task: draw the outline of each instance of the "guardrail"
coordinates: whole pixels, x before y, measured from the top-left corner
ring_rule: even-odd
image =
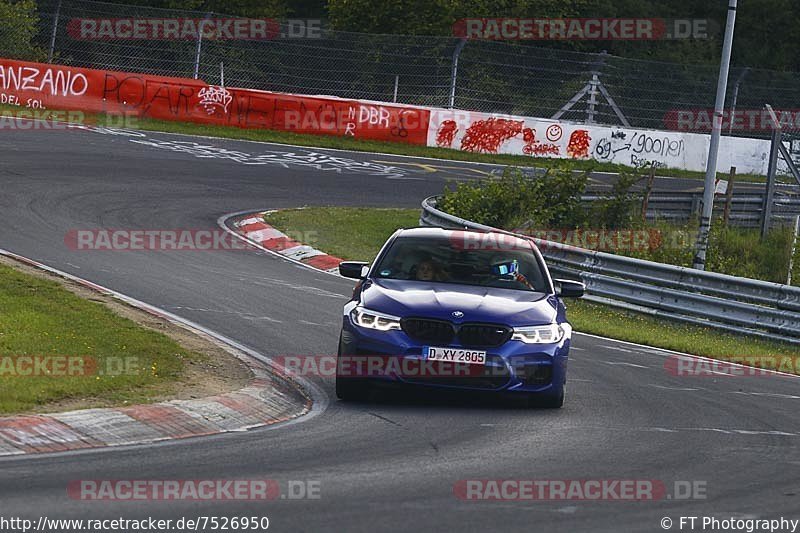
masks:
[[[702,203],[702,192],[695,193],[677,192],[672,193],[654,192],[649,196],[646,216],[649,221],[660,220],[680,222],[685,222],[694,217],[699,217]],[[729,221],[734,226],[755,228],[760,227],[764,215],[765,193],[761,192],[756,192],[732,196]],[[781,194],[776,194],[773,199],[773,206],[771,216],[771,226],[784,226],[791,225],[800,213],[800,197]],[[726,199],[718,196],[715,200],[715,213],[719,214],[723,212]],[[603,198],[602,194],[586,194],[581,197],[584,202],[593,202]]]
[[[586,299],[655,316],[722,330],[800,344],[800,288],[653,262],[608,253],[589,250],[526,236],[535,242],[542,252],[552,273],[557,277],[579,280],[586,284],[587,294]],[[494,228],[453,216],[436,208],[436,196],[423,200],[420,225],[459,229],[496,230]]]

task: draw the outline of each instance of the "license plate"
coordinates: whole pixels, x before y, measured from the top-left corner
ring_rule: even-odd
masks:
[[[477,364],[485,364],[486,360],[486,352],[473,350],[454,348],[432,347],[423,347],[423,354],[427,360],[452,362],[456,363]]]

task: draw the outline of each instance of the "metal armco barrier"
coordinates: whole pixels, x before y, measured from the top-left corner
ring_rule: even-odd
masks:
[[[530,237],[541,250],[554,277],[582,280],[586,285],[587,293],[586,299],[655,316],[722,330],[800,344],[800,287],[795,287],[664,264],[584,249]],[[422,204],[421,225],[457,229],[495,230],[493,228],[451,215],[436,208],[436,197],[429,197]]]
[[[699,212],[702,202],[702,193],[670,192],[653,192],[649,198],[647,212],[647,219],[651,221],[660,220],[671,222],[685,222],[694,217],[699,217]],[[763,218],[764,192],[749,192],[745,194],[733,196],[731,204],[730,224],[734,226],[753,228],[759,227]],[[774,196],[771,217],[771,226],[790,226],[800,213],[800,197],[778,193]],[[715,213],[721,216],[725,202],[725,197],[716,197],[715,202]],[[593,194],[582,195],[582,201],[591,202],[602,199],[603,195]]]

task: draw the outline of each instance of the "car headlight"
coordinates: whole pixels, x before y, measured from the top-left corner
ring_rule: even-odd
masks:
[[[550,325],[520,327],[514,328],[512,340],[518,340],[530,344],[548,344],[560,342],[571,330],[570,324],[548,324]]]
[[[401,330],[400,319],[401,318],[370,310],[363,307],[356,307],[351,311],[350,316],[353,322],[357,325],[363,327],[382,331]]]

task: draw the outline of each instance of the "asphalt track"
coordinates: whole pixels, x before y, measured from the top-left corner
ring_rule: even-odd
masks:
[[[797,379],[778,377],[746,378],[692,378],[672,376],[662,368],[667,354],[660,351],[577,334],[570,364],[568,400],[564,410],[528,410],[502,404],[485,404],[460,397],[411,399],[387,397],[368,404],[343,404],[334,400],[332,380],[315,380],[332,400],[323,413],[302,423],[272,429],[146,446],[0,460],[0,516],[67,518],[124,518],[258,515],[269,517],[273,531],[492,531],[661,531],[661,517],[688,516],[800,518],[800,392]],[[353,285],[348,281],[309,270],[267,254],[249,251],[183,252],[74,252],[63,244],[68,229],[115,228],[138,229],[215,228],[218,217],[237,210],[317,205],[417,206],[422,198],[440,191],[446,175],[393,165],[389,169],[348,163],[378,159],[327,151],[300,148],[149,133],[146,138],[78,131],[3,131],[0,159],[0,246],[176,313],[269,356],[289,354],[330,354],[335,350],[341,309]],[[312,480],[320,482],[321,499],[265,502],[98,502],[71,500],[65,491],[69,481],[83,479],[210,479],[271,478],[279,481]],[[705,483],[706,499],[630,502],[608,501],[472,502],[454,497],[453,484],[464,479],[643,479],[664,481],[671,493],[675,480]]]

